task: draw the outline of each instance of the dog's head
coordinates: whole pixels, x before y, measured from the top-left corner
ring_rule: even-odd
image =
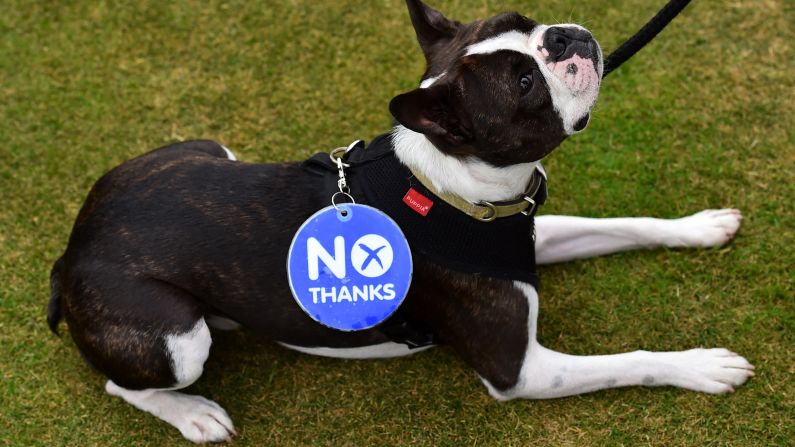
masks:
[[[588,123],[598,92],[603,68],[601,49],[590,33],[583,27],[571,24],[549,26],[540,24],[517,13],[504,13],[486,20],[463,24],[448,19],[419,0],[407,0],[411,20],[428,65],[420,88],[393,98],[389,109],[400,124],[414,131],[422,133],[440,150],[450,155],[473,156],[496,166],[505,166],[539,160],[549,153],[567,137],[584,129]]]

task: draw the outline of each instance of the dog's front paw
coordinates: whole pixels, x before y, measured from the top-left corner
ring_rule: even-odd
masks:
[[[682,218],[669,221],[670,226],[663,231],[664,245],[668,247],[711,247],[723,245],[733,237],[739,228],[742,218],[741,212],[736,209],[719,209],[717,210],[707,210]]]
[[[750,377],[754,376],[754,366],[743,357],[724,348],[704,349],[699,348],[673,354],[679,355],[675,360],[675,375],[670,380],[670,384],[676,386],[692,390],[713,394],[721,394],[731,392],[737,387],[745,383]]]

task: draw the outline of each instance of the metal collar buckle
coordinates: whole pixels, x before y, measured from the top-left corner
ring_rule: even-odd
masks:
[[[533,213],[536,207],[536,203],[534,199],[532,197],[528,196],[523,196],[525,197],[521,198],[529,203],[529,207],[522,211],[520,212],[524,215],[527,216]]]

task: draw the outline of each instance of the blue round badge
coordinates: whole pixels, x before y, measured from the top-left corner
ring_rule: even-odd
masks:
[[[339,330],[350,331],[369,329],[386,320],[401,304],[408,291],[412,275],[411,253],[405,237],[396,223],[381,211],[366,205],[345,204],[323,208],[305,221],[294,236],[288,253],[287,266],[289,283],[293,294],[300,307],[312,318],[323,325]]]

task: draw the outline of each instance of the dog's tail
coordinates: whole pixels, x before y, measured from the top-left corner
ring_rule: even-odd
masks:
[[[59,335],[58,330],[58,323],[63,319],[63,314],[61,288],[61,276],[60,274],[64,261],[62,256],[54,264],[50,274],[51,296],[48,306],[47,313],[47,322],[51,330],[54,334]]]

